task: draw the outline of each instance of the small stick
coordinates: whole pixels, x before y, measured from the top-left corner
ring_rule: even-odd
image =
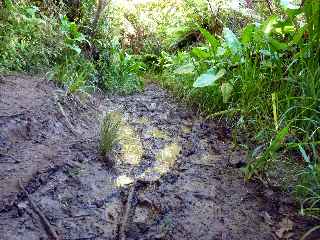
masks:
[[[1,161],[0,159],[0,164],[18,164],[21,162],[17,160],[13,161],[15,162],[10,161],[12,162],[8,161]]]
[[[136,180],[134,181],[129,194],[128,197],[125,208],[124,214],[121,222],[120,229],[120,240],[125,240],[126,238],[126,234],[128,221],[131,208],[131,204],[133,199],[136,186]]]
[[[273,15],[272,4],[271,6],[272,3],[268,0],[266,0],[267,5],[271,15],[272,13]]]
[[[214,164],[204,163],[191,162],[193,165],[207,167],[215,167],[215,165]]]
[[[0,118],[8,118],[17,117],[25,114],[26,112],[27,111],[22,111],[24,112],[12,114],[6,115],[0,115]]]
[[[76,136],[80,134],[75,130],[73,126],[69,120],[68,117],[65,112],[62,106],[58,101],[58,97],[55,95],[56,102],[58,106],[61,113],[65,119],[67,124],[67,126],[69,129],[75,136]]]
[[[18,184],[21,189],[26,196],[29,202],[32,209],[39,217],[44,226],[47,233],[53,240],[60,240],[60,239],[55,230],[54,230],[49,222],[49,221],[42,211],[37,207],[26,190],[23,186],[20,179],[19,178]]]

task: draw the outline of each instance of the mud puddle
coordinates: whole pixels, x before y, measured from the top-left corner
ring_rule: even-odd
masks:
[[[205,121],[183,107],[176,104],[166,92],[154,85],[149,85],[144,92],[129,96],[96,96],[89,98],[79,96],[67,97],[60,90],[44,79],[24,76],[10,76],[2,79],[0,86],[0,195],[1,199],[0,226],[0,239],[8,240],[37,239],[49,239],[42,224],[17,186],[17,180],[21,179],[31,197],[47,217],[62,239],[119,239],[123,230],[127,239],[193,239],[197,240],[216,239],[299,239],[303,230],[307,228],[305,221],[296,216],[292,200],[286,196],[263,187],[256,183],[245,183],[241,174],[235,163],[244,161],[244,154],[232,151],[231,146],[227,139],[230,131],[217,123]],[[119,141],[115,148],[109,163],[101,161],[97,151],[99,122],[104,114],[110,114],[120,120]],[[124,210],[129,204],[128,219],[124,224]],[[131,191],[133,197],[127,202]],[[133,183],[135,187],[132,193]]]

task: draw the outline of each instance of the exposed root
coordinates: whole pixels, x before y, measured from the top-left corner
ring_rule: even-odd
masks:
[[[120,240],[124,240],[126,239],[126,235],[128,220],[130,215],[131,207],[135,191],[136,187],[136,180],[135,180],[132,185],[125,207],[121,223],[120,222],[120,227],[119,238]]]
[[[26,196],[29,202],[32,209],[39,217],[45,228],[45,230],[50,237],[52,237],[49,239],[56,240],[61,240],[58,235],[49,222],[47,218],[44,214],[36,205],[33,201],[28,193],[24,187],[21,182],[21,180],[19,180],[18,183],[20,188]]]
[[[76,136],[80,135],[80,133],[74,128],[69,119],[62,106],[59,102],[58,100],[58,96],[56,94],[55,96],[56,104],[57,104],[60,111],[63,116],[64,117],[67,124],[67,126],[71,133]]]

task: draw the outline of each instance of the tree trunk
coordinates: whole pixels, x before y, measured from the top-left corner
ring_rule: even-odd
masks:
[[[106,0],[97,0],[97,8],[92,25],[91,33],[91,37],[93,37],[96,33],[99,21],[102,14],[104,10],[107,5]]]

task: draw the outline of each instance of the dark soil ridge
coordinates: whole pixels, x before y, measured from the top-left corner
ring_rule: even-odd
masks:
[[[229,130],[215,122],[203,120],[182,106],[177,105],[167,93],[155,85],[148,85],[144,92],[128,96],[105,96],[95,94],[89,98],[83,95],[66,96],[63,91],[44,78],[19,75],[1,77],[0,82],[0,240],[49,239],[40,220],[30,207],[27,200],[16,184],[21,179],[28,193],[47,217],[52,226],[62,239],[119,239],[121,228],[125,230],[126,239],[252,239],[298,239],[311,225],[296,214],[296,204],[285,194],[266,188],[258,183],[245,183],[238,167],[245,161],[243,153],[232,150],[228,140]],[[100,119],[107,112],[121,120],[120,139],[108,163],[100,159],[97,149]],[[124,208],[129,205],[129,210],[127,222],[123,222]],[[136,183],[135,188],[129,203],[127,203],[132,182]],[[309,239],[320,239],[316,235]]]

